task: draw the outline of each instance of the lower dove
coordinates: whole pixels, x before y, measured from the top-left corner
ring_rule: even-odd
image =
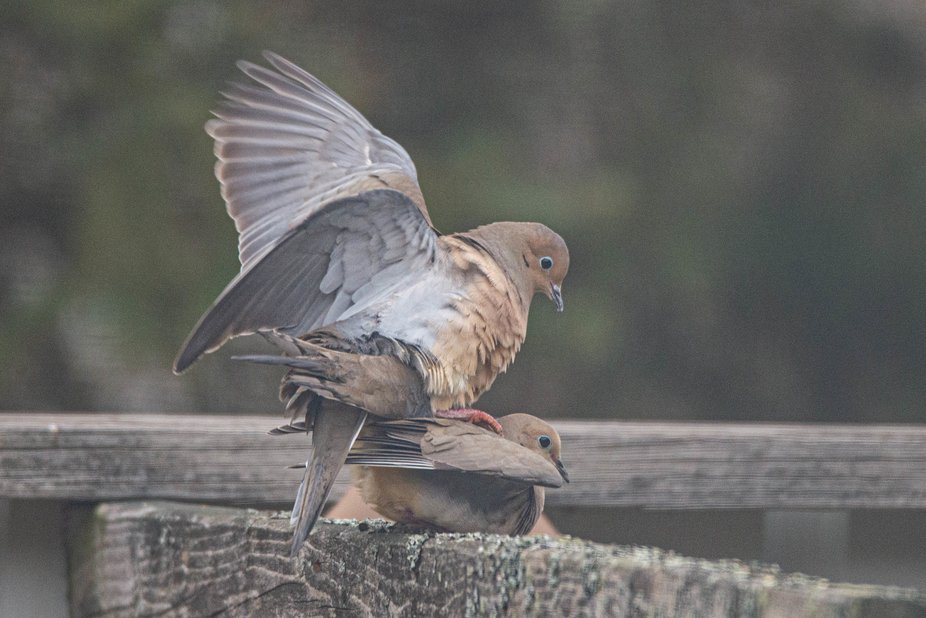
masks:
[[[555,429],[537,417],[518,413],[497,418],[502,434],[460,420],[440,419],[378,420],[366,423],[348,455],[346,463],[355,465],[354,482],[366,503],[381,515],[397,522],[447,532],[483,532],[514,535],[526,534],[532,529],[543,511],[546,487],[561,487],[569,478],[560,458],[561,442]]]

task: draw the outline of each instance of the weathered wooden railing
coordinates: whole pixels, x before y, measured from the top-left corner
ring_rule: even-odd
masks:
[[[67,538],[71,612],[81,615],[295,613],[427,615],[438,606],[453,615],[584,613],[595,616],[621,610],[637,615],[926,615],[926,595],[909,589],[840,585],[734,562],[706,562],[663,553],[567,540],[382,533],[390,527],[323,524],[302,556],[290,560],[286,518],[239,509],[163,503],[163,499],[228,505],[283,505],[291,500],[301,472],[285,467],[306,459],[308,441],[303,436],[273,437],[265,434],[279,419],[269,417],[0,413],[0,498],[41,502],[67,512],[66,532],[32,529],[31,552],[20,551],[28,521],[7,521],[7,550],[0,556],[0,572],[23,577],[10,562],[26,552],[33,561],[44,550],[51,560]],[[573,483],[548,493],[548,504],[652,509],[926,509],[926,426],[720,424],[718,423],[556,422]],[[12,588],[0,576],[0,616]],[[46,588],[56,578],[38,570]]]

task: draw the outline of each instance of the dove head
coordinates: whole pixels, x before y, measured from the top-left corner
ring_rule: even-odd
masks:
[[[540,223],[528,223],[498,222],[478,228],[471,233],[489,246],[494,257],[506,270],[519,287],[527,302],[536,293],[542,293],[552,300],[557,310],[562,312],[563,302],[561,288],[569,267],[569,253],[565,241],[554,231]]]
[[[561,452],[561,443],[559,435],[554,428],[542,420],[529,414],[517,413],[495,418],[502,427],[502,436],[507,438],[551,461],[558,470],[564,481],[569,482],[568,474],[560,458]]]

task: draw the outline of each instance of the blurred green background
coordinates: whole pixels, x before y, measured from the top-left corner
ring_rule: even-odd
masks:
[[[926,6],[918,0],[779,3],[740,2],[453,3],[156,1],[69,3],[36,0],[4,4],[0,44],[0,408],[278,413],[277,370],[232,363],[230,353],[257,346],[253,338],[239,339],[177,378],[169,370],[174,355],[196,320],[237,271],[235,233],[213,177],[212,144],[202,129],[224,83],[241,77],[233,63],[271,48],[320,77],[411,153],[436,227],[453,232],[495,220],[541,220],[565,236],[573,256],[562,315],[539,297],[533,306],[528,339],[517,361],[479,404],[494,412],[522,410],[548,417],[926,422]]]

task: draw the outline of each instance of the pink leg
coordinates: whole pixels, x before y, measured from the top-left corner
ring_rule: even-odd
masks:
[[[439,418],[456,419],[476,424],[493,431],[498,434],[502,434],[502,427],[494,417],[484,411],[468,408],[462,408],[458,409],[440,410],[435,412],[435,416]]]

